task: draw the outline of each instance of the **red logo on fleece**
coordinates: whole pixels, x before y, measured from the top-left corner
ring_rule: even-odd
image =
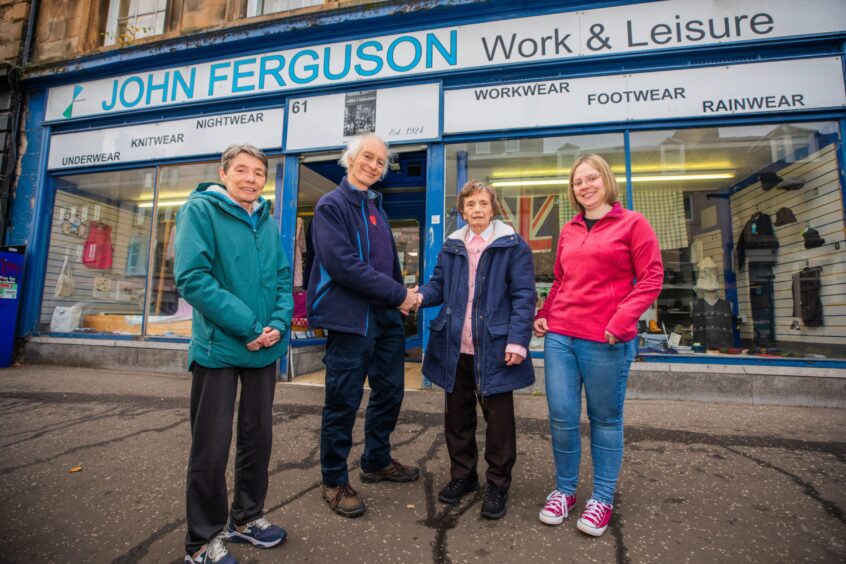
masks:
[[[377,221],[375,215],[370,214],[372,215],[369,216],[371,223],[375,226],[377,226]]]

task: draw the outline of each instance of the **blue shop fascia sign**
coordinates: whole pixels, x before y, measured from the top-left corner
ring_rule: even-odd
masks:
[[[671,0],[667,2],[649,2],[474,23],[279,50],[64,85],[49,90],[46,120],[59,122],[78,118],[236,97],[348,84],[354,89],[357,82],[414,76],[429,76],[475,69],[499,69],[503,66],[584,60],[588,58],[828,34],[842,34],[846,29],[846,2],[835,0],[812,0],[801,5],[783,0],[770,2],[765,8],[753,0],[739,0],[735,2]]]

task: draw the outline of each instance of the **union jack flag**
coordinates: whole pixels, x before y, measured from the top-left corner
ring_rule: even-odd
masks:
[[[556,195],[537,195],[531,196],[505,197],[501,199],[504,219],[511,224],[520,236],[526,240],[533,252],[549,252],[553,250],[553,238],[558,232],[558,221],[557,214],[552,214],[557,202]]]

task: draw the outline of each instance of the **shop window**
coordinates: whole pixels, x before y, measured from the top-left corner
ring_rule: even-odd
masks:
[[[168,0],[110,0],[103,41],[103,45],[124,45],[136,39],[158,35],[164,33]]]
[[[634,208],[647,216],[660,241],[666,274],[663,291],[641,325],[641,354],[662,353],[780,356],[813,358],[846,357],[846,280],[843,276],[846,260],[838,248],[843,244],[844,222],[843,197],[838,172],[838,137],[835,123],[804,123],[733,127],[724,127],[631,133]],[[682,159],[668,159],[669,148]]]
[[[463,182],[469,179],[479,179],[494,187],[503,207],[504,219],[528,242],[533,251],[536,282],[540,308],[554,280],[554,261],[560,229],[577,213],[570,206],[567,194],[570,168],[575,159],[586,153],[599,153],[610,163],[621,184],[621,200],[625,206],[625,162],[623,136],[619,134],[603,134],[599,135],[503,140],[482,143],[468,143],[448,145],[446,149],[446,168],[445,237],[463,224],[455,208],[457,194]],[[535,338],[531,344],[531,350],[542,350],[542,340]]]
[[[160,167],[158,176],[156,213],[153,242],[151,246],[151,275],[149,283],[150,293],[148,304],[147,336],[191,337],[192,307],[177,293],[173,274],[175,224],[176,214],[198,184],[211,181],[219,182],[219,161],[205,163]],[[267,179],[262,195],[270,205],[274,205],[276,184],[282,180],[282,158],[270,158]]]
[[[325,0],[249,0],[248,4],[247,13],[248,17],[282,12],[294,10],[300,8],[323,4]]]
[[[62,176],[54,178],[56,191],[39,328],[42,332],[65,333],[94,333],[120,335],[189,338],[191,334],[192,307],[178,295],[173,276],[175,222],[176,214],[194,188],[201,182],[219,181],[218,162],[203,163],[134,170]],[[276,184],[282,177],[282,158],[270,159],[268,176],[263,195],[273,206]]]
[[[142,256],[149,246],[151,219],[150,210],[139,206],[145,196],[152,197],[155,169],[135,170],[59,177],[55,179],[56,192],[51,224],[40,324],[41,331],[64,332],[111,333],[140,335],[146,280],[146,265]]]

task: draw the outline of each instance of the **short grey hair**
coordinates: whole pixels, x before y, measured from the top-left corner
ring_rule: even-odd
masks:
[[[502,210],[496,193],[490,185],[475,179],[472,179],[464,184],[457,197],[457,208],[463,217],[464,211],[464,201],[471,196],[481,192],[487,193],[490,199],[492,211],[494,217],[502,215]]]
[[[382,180],[386,176],[389,168],[388,164],[396,159],[396,153],[390,149],[385,141],[377,135],[372,133],[357,136],[348,141],[347,145],[338,162],[345,170],[349,170],[349,161],[355,160],[362,150],[365,141],[372,140],[376,140],[384,146],[387,152],[386,164],[382,171]]]
[[[245,153],[261,161],[267,171],[269,162],[268,158],[262,150],[250,144],[236,144],[238,143],[229,145],[222,154],[221,161],[221,167],[224,172],[228,172],[228,170],[236,156],[242,153]]]

